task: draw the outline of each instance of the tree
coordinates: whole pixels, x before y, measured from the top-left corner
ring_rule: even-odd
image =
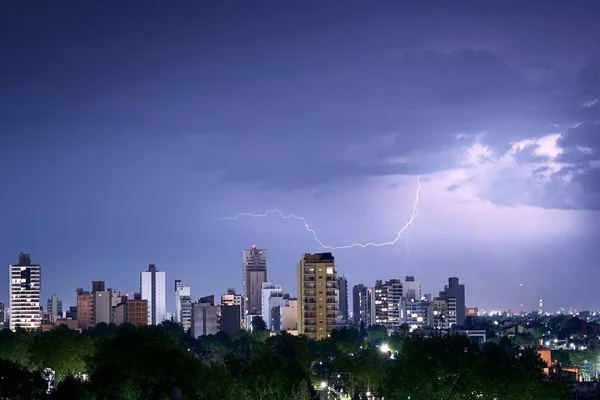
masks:
[[[63,326],[60,326],[50,331],[40,334],[35,337],[31,346],[31,363],[32,367],[40,371],[48,367],[54,369],[56,373],[56,381],[59,382],[69,376],[74,376],[79,373],[87,373],[87,358],[92,356],[94,351],[94,346],[92,340],[87,336],[79,333]]]
[[[0,359],[0,399],[31,400],[37,400],[43,397],[47,387],[46,383],[40,374],[36,372],[30,372],[24,367],[12,361]]]
[[[20,365],[25,367],[29,366],[30,351],[30,347],[33,340],[33,334],[27,330],[20,329],[15,332],[5,329],[7,330],[0,330],[0,359],[10,360]]]
[[[367,328],[367,340],[371,346],[377,346],[384,342],[388,338],[388,334],[386,326],[381,325],[372,325]]]
[[[254,316],[252,319],[251,324],[253,333],[255,330],[256,332],[261,331],[267,331],[267,325],[262,316]]]
[[[346,354],[351,353],[355,353],[359,351],[360,347],[363,342],[360,336],[360,332],[354,328],[341,328],[333,330],[331,334],[331,338],[332,342],[336,345],[340,352]]]

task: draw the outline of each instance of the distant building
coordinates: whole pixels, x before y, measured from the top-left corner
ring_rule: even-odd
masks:
[[[140,291],[142,299],[147,300],[149,309],[148,318],[148,325],[157,325],[163,322],[166,318],[166,279],[165,272],[159,272],[154,264],[150,264],[147,271],[140,273]]]
[[[466,308],[466,316],[469,316],[474,317],[478,316],[478,308],[476,307],[472,308]]]
[[[5,307],[3,303],[0,303],[0,330],[5,328],[6,318],[6,311]]]
[[[101,291],[93,291],[93,307],[92,322],[94,326],[100,323],[104,323],[108,324],[111,323],[112,317],[112,295],[110,291],[105,290]]]
[[[85,329],[89,328],[93,326],[93,297],[92,293],[83,290],[83,288],[78,288],[76,294],[77,292],[77,324],[79,329]]]
[[[50,322],[55,323],[57,319],[62,318],[63,311],[62,306],[62,301],[57,298],[59,297],[55,294],[53,294],[50,299],[47,300],[47,304],[46,311],[50,316]]]
[[[149,310],[148,301],[145,299],[143,299],[140,293],[134,293],[133,299],[128,299],[127,304],[127,322],[135,326],[143,326],[148,325],[148,318],[147,318]]]
[[[221,306],[227,306],[234,305],[239,306],[240,314],[239,318],[240,322],[240,327],[244,319],[243,312],[244,314],[243,305],[243,295],[237,294],[234,288],[229,288],[226,294],[221,294]]]
[[[374,315],[371,317],[374,324],[385,326],[389,330],[395,329],[403,323],[404,318],[402,304],[402,299],[403,289],[402,282],[398,279],[392,279],[385,282],[377,280],[373,289],[374,293]]]
[[[407,302],[412,300],[416,301],[421,300],[422,295],[421,294],[421,286],[419,281],[416,281],[414,276],[406,276],[404,281],[402,282],[403,290],[403,297]]]
[[[179,312],[180,316],[180,322],[183,330],[186,332],[191,329],[192,325],[192,300],[191,296],[184,295],[179,297],[180,308]]]
[[[261,302],[262,310],[261,314],[269,330],[273,329],[273,322],[271,319],[271,314],[273,309],[277,307],[285,306],[285,301],[283,297],[283,290],[281,285],[275,285],[269,282],[263,282],[261,286]],[[278,311],[278,318],[280,318],[280,315]]]
[[[66,319],[77,320],[77,306],[70,306],[68,310],[66,312]]]
[[[214,296],[207,296],[200,299],[199,302],[192,304],[192,335],[197,338],[201,336],[216,334],[219,330],[219,307],[214,305]]]
[[[175,302],[176,306],[175,317],[176,322],[182,324],[182,297],[186,297],[185,302],[191,301],[191,289],[189,286],[185,286],[181,280],[175,280]]]
[[[358,327],[363,323],[367,326],[371,325],[371,293],[368,288],[363,284],[358,284],[353,287],[353,319],[354,325]]]
[[[143,326],[148,325],[148,304],[147,300],[141,298],[141,293],[134,293],[132,300],[126,296],[122,296],[119,304],[115,307],[114,316],[115,324],[120,325],[124,323],[129,323],[135,326]]]
[[[92,281],[92,292],[103,291],[105,291],[105,281]]]
[[[338,315],[340,318],[342,325],[347,325],[349,321],[348,296],[348,283],[347,279],[343,276],[337,278],[338,294]]]
[[[457,324],[457,312],[456,299],[453,297],[438,298],[440,297],[434,299],[431,304],[432,310],[430,318],[431,326],[438,329],[450,329]]]
[[[9,265],[10,276],[9,291],[9,307],[10,309],[9,322],[10,329],[14,331],[18,328],[22,328],[28,330],[37,330],[41,325],[41,301],[40,297],[41,289],[41,266],[38,264],[31,264],[30,254],[20,253],[18,264],[13,265]]]
[[[443,299],[447,299],[454,298],[455,317],[454,318],[456,322],[455,323],[459,325],[463,325],[465,320],[465,314],[466,310],[465,303],[465,286],[459,283],[459,278],[455,277],[452,277],[448,279],[449,284],[445,286],[444,290],[439,293],[439,298]]]
[[[410,330],[420,329],[431,325],[430,318],[430,311],[431,303],[425,300],[415,300],[411,299],[411,300],[405,302],[406,314],[405,319],[405,323],[409,325]]]
[[[337,275],[334,258],[331,253],[320,253],[318,254],[307,254],[303,255],[297,267],[298,295],[298,333],[313,339],[323,339],[329,337],[332,330],[336,328],[337,304]]]
[[[245,314],[261,314],[262,310],[261,291],[263,282],[267,282],[267,251],[264,249],[258,249],[254,244],[251,249],[247,249],[243,251],[243,278],[244,296]]]
[[[225,305],[221,304],[221,330],[231,336],[235,334],[240,331],[241,327],[240,313],[241,305],[235,305],[233,304]]]
[[[279,311],[281,318],[281,323],[280,330],[291,331],[297,331],[298,327],[298,300],[295,298],[288,298],[286,307],[281,307]]]

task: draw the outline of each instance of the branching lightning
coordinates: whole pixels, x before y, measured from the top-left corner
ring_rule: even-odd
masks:
[[[393,245],[397,243],[405,232],[409,229],[418,215],[419,197],[421,189],[420,176],[417,176],[417,187],[416,194],[411,215],[408,221],[400,230],[392,241],[377,243],[370,242],[368,243],[355,243],[347,245],[336,246],[326,245],[319,239],[317,234],[309,225],[305,218],[294,214],[290,214],[286,215],[278,209],[272,209],[260,214],[248,213],[240,213],[232,217],[224,217],[212,222],[214,223],[229,220],[236,220],[242,217],[262,218],[273,214],[285,219],[293,219],[301,221],[304,225],[306,230],[311,233],[315,241],[324,249],[334,250],[343,249],[348,249],[356,247],[364,248],[369,247],[380,247]]]

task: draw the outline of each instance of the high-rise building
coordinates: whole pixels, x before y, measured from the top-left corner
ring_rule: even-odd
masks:
[[[368,287],[363,284],[358,284],[353,287],[353,319],[354,325],[358,327],[363,323],[367,326],[372,325],[372,316],[371,307],[373,303],[371,297],[372,291]]]
[[[451,319],[455,319],[455,324],[464,325],[466,309],[465,304],[465,287],[463,284],[459,284],[459,277],[452,277],[448,279],[448,285],[445,286],[443,291],[440,291],[439,298],[447,300],[447,299],[454,298],[454,305],[450,308],[455,308],[455,317]]]
[[[38,264],[31,264],[30,254],[20,253],[18,265],[9,265],[10,277],[9,291],[10,325],[10,329],[14,331],[18,328],[30,330],[37,330],[41,325],[41,305],[40,301],[41,287],[41,266]]]
[[[78,329],[84,329],[89,328],[93,326],[93,294],[87,291],[84,291],[83,288],[78,288],[76,294],[77,292],[77,323]]]
[[[105,281],[92,281],[92,292],[103,291],[105,291]]]
[[[112,292],[105,290],[101,291],[93,291],[93,309],[92,320],[93,326],[102,323],[110,324],[113,318],[112,313]]]
[[[334,258],[331,253],[320,253],[316,254],[304,254],[297,266],[298,296],[298,333],[303,334],[313,339],[323,339],[329,337],[332,330],[336,328],[336,318],[338,309],[336,292],[337,286],[337,275]]]
[[[243,307],[243,299],[242,295],[236,293],[235,288],[229,288],[226,294],[221,294],[221,306],[237,306],[240,313],[239,317],[240,327],[244,319],[243,312],[244,314]]]
[[[147,271],[140,273],[140,288],[141,298],[148,301],[148,325],[157,325],[163,322],[166,317],[166,279],[165,272],[159,272],[154,264],[150,264]]]
[[[219,330],[219,306],[214,306],[214,296],[207,296],[200,299],[199,302],[192,304],[192,335],[197,338],[201,336],[216,334]]]
[[[402,294],[403,290],[402,283],[399,279],[392,279],[385,282],[377,280],[374,287],[374,307],[375,311],[374,316],[374,324],[386,326],[390,330],[400,326],[404,317],[402,305]]]
[[[54,323],[57,319],[62,318],[62,301],[58,299],[57,294],[53,294],[47,301],[47,306],[46,311],[50,317],[50,322]]]
[[[431,303],[425,300],[412,300],[405,301],[406,314],[405,321],[408,324],[411,331],[417,329],[430,326],[431,325],[430,318],[430,311]]]
[[[407,302],[412,300],[416,301],[421,300],[421,286],[419,281],[416,281],[414,276],[406,276],[404,281],[402,282],[403,290],[403,297]]]
[[[148,325],[148,320],[147,316],[149,311],[148,310],[148,301],[142,298],[140,293],[134,293],[133,299],[127,299],[127,322],[135,326],[141,326]]]
[[[349,320],[348,299],[348,284],[347,279],[343,276],[337,278],[338,294],[338,308],[339,306],[338,315],[340,318],[342,325],[347,325]]]
[[[0,303],[0,330],[5,328],[6,316],[6,310],[4,304],[5,303]]]
[[[179,297],[180,307],[180,323],[185,333],[192,327],[192,300],[191,296],[184,295]]]
[[[254,244],[251,249],[247,249],[243,251],[243,281],[244,297],[245,315],[260,315],[262,310],[261,297],[262,283],[267,281],[267,253],[265,249],[258,249]]]
[[[175,318],[177,323],[182,323],[182,317],[181,313],[182,307],[182,297],[186,297],[186,301],[191,301],[191,288],[183,284],[181,280],[175,280],[175,301],[176,307]]]
[[[261,294],[262,292],[261,301],[262,309],[261,313],[262,317],[266,324],[269,330],[273,329],[272,325],[271,316],[272,309],[276,307],[285,306],[285,301],[283,297],[283,290],[281,285],[276,285],[269,282],[263,282],[261,288]]]

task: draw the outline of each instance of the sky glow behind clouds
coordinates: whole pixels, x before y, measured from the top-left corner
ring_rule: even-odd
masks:
[[[409,275],[418,276],[426,292],[439,292],[448,276],[459,276],[467,286],[468,305],[518,309],[520,282],[524,283],[526,308],[536,308],[540,297],[548,307],[600,308],[592,282],[599,280],[600,198],[600,88],[599,10],[596,2],[554,5],[532,1],[491,5],[473,1],[450,9],[441,2],[434,7],[391,3],[340,7],[309,2],[291,9],[280,3],[236,3],[175,7],[157,2],[125,5],[118,1],[99,7],[77,3],[50,10],[13,4],[0,17],[0,45],[7,51],[0,67],[0,171],[1,209],[0,258],[7,265],[23,250],[44,266],[43,296],[57,292],[68,304],[75,301],[75,289],[100,279],[129,293],[138,288],[139,273],[151,262],[167,272],[167,280],[181,279],[192,288],[194,298],[242,287],[241,251],[254,243],[269,250],[269,279],[295,293],[294,268],[302,253],[321,250],[300,222],[269,218],[209,224],[220,217],[277,208],[306,218],[325,243],[381,242],[393,237],[411,214],[416,175],[421,175],[422,188],[418,218],[397,246],[334,251],[340,269],[353,285]],[[0,281],[0,293],[7,293],[6,281]]]

